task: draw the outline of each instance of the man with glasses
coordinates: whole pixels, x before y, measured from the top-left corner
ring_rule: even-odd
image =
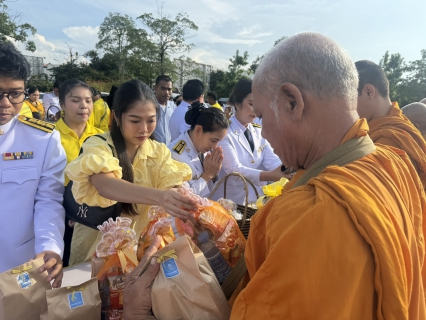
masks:
[[[64,170],[66,163],[65,153],[61,145],[59,133],[55,131],[53,125],[40,120],[19,115],[23,103],[26,97],[25,90],[25,81],[30,73],[30,66],[21,53],[10,43],[0,42],[0,204],[0,273],[26,262],[35,258],[44,258],[45,264],[40,268],[40,272],[47,270],[49,274],[47,281],[54,280],[53,287],[60,287],[63,273],[61,256],[63,251],[64,215],[64,210],[62,206],[64,186]]]

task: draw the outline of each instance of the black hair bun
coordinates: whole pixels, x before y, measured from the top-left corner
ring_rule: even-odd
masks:
[[[191,126],[196,123],[197,118],[202,110],[204,109],[204,107],[200,102],[196,101],[197,102],[192,103],[185,115],[185,122]]]

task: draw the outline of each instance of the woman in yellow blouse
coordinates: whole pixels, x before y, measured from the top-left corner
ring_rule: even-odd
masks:
[[[188,197],[184,196],[175,187],[192,178],[191,170],[188,165],[172,160],[170,152],[166,146],[151,139],[152,134],[156,126],[158,107],[153,93],[148,86],[137,80],[132,80],[125,83],[117,90],[112,109],[114,114],[110,132],[102,135],[107,141],[94,137],[84,142],[82,154],[67,166],[65,172],[74,183],[72,189],[75,200],[79,203],[85,203],[90,206],[97,206],[106,207],[114,204],[118,201],[123,204],[123,215],[132,218],[135,231],[139,235],[148,222],[147,212],[151,205],[162,205],[170,215],[182,218],[188,218],[190,214],[189,210],[195,210],[193,203]],[[99,232],[76,223],[72,242],[70,264],[75,264],[91,258],[95,250],[96,245],[100,238]],[[109,146],[113,146],[113,152]]]
[[[56,130],[59,131],[62,145],[65,150],[67,158],[67,163],[69,163],[77,157],[84,141],[90,136],[103,133],[103,131],[92,126],[87,122],[93,109],[92,94],[90,87],[84,82],[77,80],[68,80],[60,86],[59,100],[63,113],[63,118],[59,119],[56,124]],[[65,221],[65,228],[64,241],[65,245],[63,258],[64,266],[67,266],[70,254],[71,241],[73,232],[72,224],[67,218]],[[65,173],[65,187],[70,181]]]
[[[32,87],[28,89],[28,97],[24,102],[24,106],[28,107],[32,114],[32,117],[38,119],[44,119],[45,111],[43,105],[39,100],[40,94],[38,88]]]

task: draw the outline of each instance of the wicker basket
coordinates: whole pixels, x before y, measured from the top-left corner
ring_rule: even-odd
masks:
[[[243,235],[247,239],[250,229],[250,222],[252,217],[258,210],[253,208],[248,207],[248,187],[247,183],[251,185],[255,192],[257,199],[259,196],[256,188],[251,181],[239,173],[235,172],[229,174],[224,177],[216,184],[209,197],[211,199],[218,188],[224,182],[224,197],[226,200],[226,187],[228,178],[232,176],[239,177],[243,182],[246,195],[246,205],[237,204],[237,210],[243,213],[243,220],[237,220],[238,225]]]

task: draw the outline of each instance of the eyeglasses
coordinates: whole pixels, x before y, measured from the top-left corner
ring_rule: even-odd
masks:
[[[25,92],[21,92],[14,91],[10,92],[0,92],[0,100],[2,100],[5,95],[12,104],[17,104],[21,103],[26,99],[27,95]]]

